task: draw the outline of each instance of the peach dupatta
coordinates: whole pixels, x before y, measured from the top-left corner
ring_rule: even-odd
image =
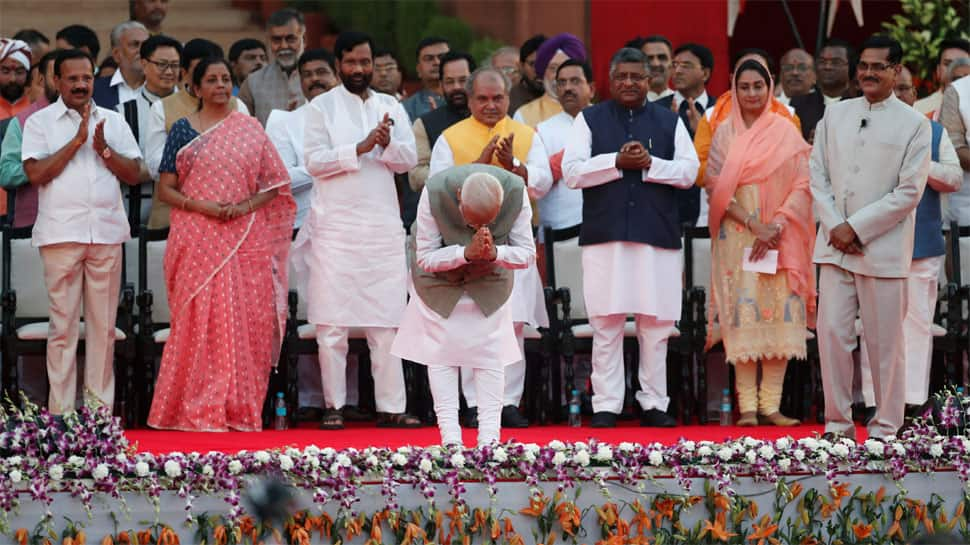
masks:
[[[760,184],[760,204],[758,212],[761,222],[776,222],[784,226],[779,246],[779,268],[786,272],[789,288],[804,299],[808,326],[813,327],[815,322],[816,294],[812,257],[815,239],[815,227],[809,183],[808,158],[812,150],[789,119],[766,108],[750,127],[745,127],[737,98],[732,98],[733,104],[727,120],[719,125],[714,135],[706,176],[710,198],[709,227],[712,237],[717,236],[728,207],[739,185]],[[732,84],[732,96],[737,95]]]

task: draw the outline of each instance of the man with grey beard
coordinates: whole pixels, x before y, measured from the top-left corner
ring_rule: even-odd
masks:
[[[306,102],[301,86],[300,76],[297,69],[298,60],[304,49],[305,24],[301,12],[288,8],[274,12],[267,20],[268,41],[273,58],[273,62],[249,75],[240,88],[238,97],[265,127],[270,112],[274,109],[292,111]]]

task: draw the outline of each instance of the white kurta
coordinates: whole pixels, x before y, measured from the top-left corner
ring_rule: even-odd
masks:
[[[304,138],[306,114],[308,105],[305,104],[293,111],[277,110],[271,111],[267,119],[265,130],[266,134],[277,150],[286,167],[291,179],[291,189],[293,197],[297,205],[297,212],[294,225],[297,229],[302,226],[309,212],[312,200],[313,178],[307,170],[304,161]]]
[[[513,322],[529,323],[535,327],[548,327],[549,324],[541,279],[534,260],[529,267],[515,270],[513,291],[508,304],[511,309]],[[552,185],[552,176],[544,146],[540,136],[535,134],[525,163],[528,173],[528,197],[540,200],[549,190]],[[455,165],[454,155],[446,138],[439,137],[434,145],[430,161],[429,178],[439,172]]]
[[[681,317],[682,251],[662,248],[640,243],[619,241],[583,246],[584,296],[588,315],[637,314],[650,315],[662,320],[677,320]],[[581,112],[573,123],[566,145],[562,167],[566,184],[572,188],[583,188],[621,181],[623,173],[615,167],[616,153],[591,156],[592,134]],[[684,189],[693,185],[700,164],[689,134],[682,122],[678,120],[674,141],[674,157],[670,160],[654,157],[650,168],[643,171],[642,179],[644,183],[658,183]]]
[[[346,327],[397,327],[406,304],[406,278],[405,233],[400,217],[394,174],[408,172],[416,163],[416,149],[407,114],[393,97],[371,91],[366,101],[339,86],[313,99],[307,108],[304,143],[305,165],[315,184],[309,216],[298,237],[293,254],[295,268],[307,267],[308,319],[310,323]],[[391,141],[387,148],[377,146],[368,153],[358,156],[355,148],[383,118],[387,112],[393,120]]]
[[[449,317],[443,318],[430,308],[416,295],[411,297],[391,349],[392,355],[427,365],[468,367],[496,369],[518,362],[522,357],[514,331],[512,305],[514,290],[509,301],[489,316],[485,316],[475,302],[466,294],[462,295]],[[442,246],[442,237],[430,207],[427,192],[422,192],[417,210],[415,247],[417,264],[428,272],[441,272],[455,269],[467,263],[464,257],[464,246],[458,245]],[[519,271],[534,268],[535,250],[531,229],[531,208],[528,197],[523,193],[523,203],[509,236],[508,244],[498,246],[496,264],[504,268]]]
[[[538,201],[539,217],[540,225],[549,226],[555,229],[562,229],[576,226],[582,222],[582,215],[583,199],[581,190],[570,188],[561,180],[554,180],[549,192]],[[536,131],[541,137],[548,156],[551,157],[563,151],[574,118],[566,112],[562,112],[538,124]]]

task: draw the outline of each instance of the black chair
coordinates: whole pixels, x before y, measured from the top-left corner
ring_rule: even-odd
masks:
[[[963,385],[963,358],[970,353],[970,341],[968,311],[970,300],[970,285],[964,285],[963,276],[967,266],[962,260],[970,257],[970,253],[961,248],[965,242],[970,246],[970,226],[960,226],[955,221],[950,223],[949,231],[945,233],[947,240],[949,280],[942,290],[943,297],[938,300],[934,315],[934,323],[942,323],[946,331],[943,335],[934,337],[934,353],[940,357],[934,359],[934,364],[931,368],[931,376],[936,377],[935,384],[937,390],[948,384],[956,386]]]
[[[150,229],[143,225],[138,229],[138,315],[137,358],[139,370],[136,376],[136,389],[140,394],[136,409],[137,421],[139,425],[145,425],[153,398],[157,364],[169,335],[170,318],[167,293],[163,268],[163,263],[169,228]]]
[[[44,277],[44,268],[38,249],[31,246],[32,226],[15,228],[4,222],[2,229],[2,294],[0,298],[2,309],[2,370],[0,376],[3,392],[12,399],[18,399],[19,380],[17,364],[20,356],[45,356],[47,348],[49,302]],[[135,350],[134,313],[134,288],[125,277],[123,265],[115,332],[115,352],[114,367],[116,387],[114,411],[127,422],[133,421],[132,403],[137,397],[134,387],[135,371],[133,367]],[[79,333],[78,349],[83,353],[84,341],[83,321]]]

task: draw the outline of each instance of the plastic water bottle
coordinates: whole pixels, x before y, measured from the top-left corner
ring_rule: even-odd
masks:
[[[273,428],[276,430],[288,430],[287,411],[286,403],[285,401],[283,392],[277,392],[275,404],[275,415]]]
[[[581,418],[581,399],[578,390],[572,390],[571,397],[569,403],[569,427],[581,427],[582,423]]]
[[[732,405],[730,390],[726,387],[722,393],[720,416],[720,426],[731,426],[733,422]]]

